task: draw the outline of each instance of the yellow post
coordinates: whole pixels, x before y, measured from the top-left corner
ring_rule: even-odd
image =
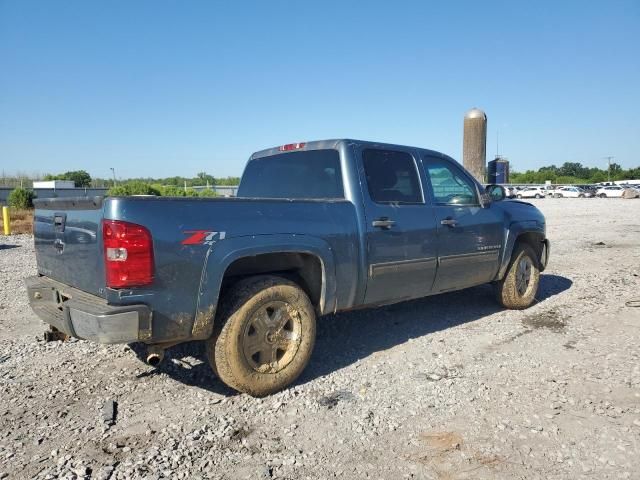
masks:
[[[10,224],[9,211],[9,207],[3,205],[2,210],[3,216],[3,220],[4,234],[6,235],[10,235]]]

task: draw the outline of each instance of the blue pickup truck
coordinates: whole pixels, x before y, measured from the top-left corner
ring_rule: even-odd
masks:
[[[36,200],[34,231],[38,275],[26,280],[30,306],[56,332],[102,343],[146,343],[149,364],[158,364],[166,348],[185,341],[206,341],[209,363],[222,381],[234,389],[259,397],[285,388],[302,373],[313,351],[318,316],[363,306],[378,306],[489,283],[494,285],[497,299],[505,308],[522,309],[532,305],[549,253],[544,217],[536,207],[520,201],[504,201],[504,189],[498,186],[483,187],[452,158],[432,150],[388,144],[343,139],[291,144],[254,153],[247,163],[236,198],[109,197]]]

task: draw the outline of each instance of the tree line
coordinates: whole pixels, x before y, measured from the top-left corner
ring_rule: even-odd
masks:
[[[562,166],[558,167],[554,165],[542,167],[536,171],[532,170],[528,170],[524,172],[511,172],[509,182],[515,184],[543,184],[547,180],[557,184],[592,184],[612,181],[640,179],[640,167],[624,169],[618,164],[612,163],[609,169],[592,168],[583,166],[580,162],[565,162]]]
[[[134,182],[140,182],[152,185],[173,186],[179,187],[208,186],[225,185],[234,186],[238,185],[240,181],[240,177],[231,176],[223,177],[215,177],[205,172],[199,172],[193,177],[173,176],[175,177],[159,177],[155,178],[151,177],[124,179],[117,180],[106,178],[93,177],[87,172],[83,170],[76,170],[57,174],[31,175],[20,174],[11,176],[8,176],[3,173],[0,179],[0,187],[13,187],[32,188],[33,181],[69,180],[74,182],[75,187],[80,188],[108,188],[118,185],[124,185]]]
[[[93,178],[84,170],[71,171],[56,175],[46,174],[43,179],[46,180],[70,180],[74,181],[76,187],[112,187],[118,185],[126,185],[135,182],[136,184],[143,183],[151,185],[155,185],[183,187],[226,185],[238,185],[240,181],[240,177],[215,177],[205,172],[199,172],[193,177],[173,176],[175,177],[157,177],[135,178],[120,180],[97,178]]]
[[[25,176],[13,177],[4,177],[1,186],[15,187],[8,196],[8,204],[15,208],[24,209],[33,207],[34,192],[31,190],[33,182],[41,179],[46,181],[55,180],[72,180],[76,188],[108,188],[107,195],[114,196],[147,195],[182,197],[214,197],[218,195],[213,188],[217,185],[239,185],[240,177],[215,177],[205,172],[200,172],[194,177],[142,178],[115,181],[111,179],[92,178],[89,173],[83,170],[79,170],[56,174],[47,174],[39,178],[29,178]],[[195,190],[193,186],[209,186],[210,188]]]

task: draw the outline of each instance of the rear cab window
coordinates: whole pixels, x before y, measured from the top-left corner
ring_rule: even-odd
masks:
[[[298,199],[344,199],[344,192],[339,152],[332,149],[309,150],[290,152],[252,159],[247,163],[238,192],[237,197],[277,198]]]

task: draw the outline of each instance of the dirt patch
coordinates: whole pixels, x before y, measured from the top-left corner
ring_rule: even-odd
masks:
[[[442,454],[460,449],[463,443],[463,439],[461,435],[455,432],[432,432],[430,433],[425,433],[421,435],[421,439],[430,447],[436,450],[438,454]]]
[[[533,315],[528,316],[522,321],[524,326],[531,329],[547,329],[555,333],[562,333],[566,327],[566,323],[557,310],[553,309],[548,311]]]
[[[318,399],[318,404],[329,409],[331,409],[338,405],[339,402],[345,401],[349,402],[355,399],[354,395],[350,392],[346,391],[339,391],[323,396]]]

